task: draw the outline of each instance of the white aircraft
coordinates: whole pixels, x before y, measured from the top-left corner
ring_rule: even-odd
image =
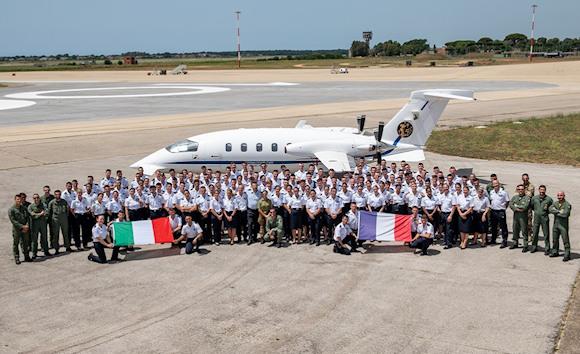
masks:
[[[386,124],[380,122],[378,128],[372,131],[364,130],[365,116],[357,117],[358,128],[340,127],[312,127],[302,120],[293,128],[268,128],[227,130],[197,135],[170,145],[134,163],[131,167],[135,168],[142,167],[146,174],[152,174],[157,170],[166,171],[170,169],[200,171],[202,166],[218,170],[223,170],[232,163],[240,164],[244,162],[251,164],[267,163],[270,168],[278,168],[283,165],[290,169],[296,169],[298,164],[320,163],[327,169],[333,169],[337,172],[352,171],[358,158],[394,161],[421,161],[425,159],[423,150],[430,135],[450,99],[474,101],[473,91],[448,89],[432,89],[412,92],[409,102]]]

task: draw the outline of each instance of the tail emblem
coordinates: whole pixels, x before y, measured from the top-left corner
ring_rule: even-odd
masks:
[[[407,121],[404,121],[399,124],[397,128],[397,132],[399,136],[403,138],[407,138],[412,135],[413,131],[413,127],[411,123]]]

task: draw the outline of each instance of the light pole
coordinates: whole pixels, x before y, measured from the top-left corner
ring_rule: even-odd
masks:
[[[241,68],[241,60],[240,33],[240,17],[241,11],[237,10],[239,11],[235,11],[237,22],[237,63],[238,69]]]
[[[535,4],[533,5],[532,6],[532,20],[531,31],[530,46],[530,50],[529,61],[532,62],[533,58],[533,53],[535,41],[534,37],[535,23],[535,18],[536,8],[539,6]]]

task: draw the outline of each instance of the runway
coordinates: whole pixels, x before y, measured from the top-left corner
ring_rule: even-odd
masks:
[[[0,215],[0,233],[6,236],[0,246],[0,335],[1,351],[86,352],[122,352],[128,349],[144,352],[216,352],[456,353],[551,353],[575,277],[580,269],[580,218],[570,218],[573,262],[494,247],[444,250],[436,245],[428,258],[415,256],[399,245],[375,244],[367,253],[346,257],[333,254],[328,247],[293,246],[281,249],[254,246],[209,246],[203,255],[181,256],[163,246],[144,247],[123,263],[103,267],[86,261],[86,251],[15,267],[11,252],[10,226],[5,212]],[[355,114],[368,113],[368,126],[387,119],[405,103],[409,91],[424,85],[454,85],[470,83],[481,89],[478,102],[449,105],[438,128],[580,110],[580,63],[558,65],[545,65],[425,70],[361,69],[346,77],[329,76],[327,71],[200,72],[190,77],[143,79],[144,73],[17,73],[16,81],[53,81],[0,89],[0,98],[12,93],[87,88],[151,86],[169,83],[194,86],[213,83],[231,90],[198,95],[102,99],[35,99],[35,106],[0,111],[0,181],[0,209],[7,210],[15,192],[38,193],[44,184],[61,189],[70,178],[85,181],[88,174],[100,179],[106,168],[121,169],[129,179],[133,173],[127,166],[154,150],[187,136],[235,127],[290,127],[302,116],[319,126],[354,126]],[[471,159],[427,153],[426,167],[455,165],[458,169],[471,169],[483,180],[496,172],[511,195],[523,172],[529,173],[533,184],[547,184],[550,196],[563,189],[574,208],[580,204],[580,193],[570,182],[580,180],[580,169],[564,166]],[[52,93],[46,95],[101,95],[163,93],[173,90],[127,89]],[[244,86],[228,84],[265,84],[273,82],[299,83],[293,86]],[[11,81],[9,76],[0,74],[0,81]],[[174,101],[176,111],[166,104]]]
[[[3,98],[8,104],[11,99],[26,100],[35,105],[24,108],[0,110],[0,126],[22,125],[41,122],[65,122],[86,121],[124,117],[142,117],[154,115],[165,115],[189,113],[202,113],[269,108],[282,106],[287,107],[320,104],[352,102],[374,100],[405,99],[414,90],[437,88],[471,89],[478,93],[497,91],[515,91],[536,89],[554,88],[558,85],[523,81],[382,81],[333,81],[335,82],[269,83],[258,84],[252,83],[184,83],[132,84],[111,82],[107,83],[46,83],[24,84],[20,87],[9,88],[2,91]]]

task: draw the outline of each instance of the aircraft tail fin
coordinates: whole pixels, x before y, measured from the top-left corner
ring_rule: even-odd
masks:
[[[383,137],[383,141],[410,144],[423,148],[447,105],[449,100],[454,99],[472,101],[476,99],[473,96],[474,92],[470,90],[442,89],[425,90],[415,91],[411,93],[410,100],[388,123],[385,127]]]

